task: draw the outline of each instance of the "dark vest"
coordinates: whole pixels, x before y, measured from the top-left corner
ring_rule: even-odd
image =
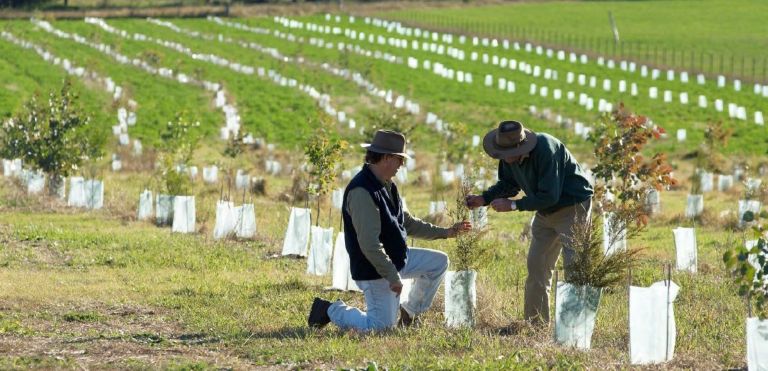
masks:
[[[404,225],[404,214],[401,201],[396,186],[392,184],[390,194],[369,168],[366,164],[362,169],[350,182],[346,188],[343,196],[342,213],[343,217],[346,248],[349,254],[351,275],[354,280],[373,280],[382,278],[371,263],[365,257],[361,251],[356,232],[346,206],[349,191],[356,188],[361,187],[368,191],[379,210],[381,229],[379,240],[383,245],[385,252],[399,272],[406,265],[408,249],[406,242],[406,231]]]

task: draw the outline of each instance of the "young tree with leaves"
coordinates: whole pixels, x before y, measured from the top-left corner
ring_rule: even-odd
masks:
[[[568,272],[567,281],[580,286],[607,287],[623,282],[626,273],[637,257],[639,249],[616,250],[606,255],[603,238],[607,235],[608,245],[612,246],[620,240],[634,236],[641,232],[649,222],[649,211],[645,206],[649,188],[661,192],[668,186],[673,185],[677,182],[671,175],[672,167],[667,163],[665,154],[657,153],[647,159],[642,153],[651,140],[660,139],[665,130],[652,124],[646,117],[633,114],[624,108],[623,104],[611,115],[604,115],[594,128],[588,139],[595,145],[594,153],[597,164],[592,170],[596,180],[595,189],[596,208],[601,214],[596,213],[585,223],[574,225],[572,239],[575,258],[565,267]],[[607,234],[603,233],[602,220],[610,215]]]
[[[754,227],[752,235],[756,240],[755,244],[748,248],[746,246],[740,245],[730,249],[724,253],[723,260],[727,269],[731,273],[734,278],[735,283],[739,286],[738,294],[747,299],[750,306],[754,305],[758,317],[762,320],[768,318],[768,238],[760,227]]]
[[[47,174],[50,180],[49,193],[54,196],[62,184],[64,177],[68,176],[87,160],[102,156],[104,139],[100,131],[92,129],[90,118],[78,105],[79,97],[71,90],[71,83],[67,78],[59,91],[50,93],[47,102],[42,102],[36,94],[26,104],[23,112],[6,122],[0,129],[0,157],[9,158],[21,158],[23,162]]]
[[[603,116],[588,138],[595,146],[594,153],[597,165],[592,169],[596,181],[595,188],[595,197],[598,209],[604,213],[613,213],[618,220],[631,221],[626,227],[631,236],[640,231],[649,222],[649,214],[645,207],[647,191],[651,189],[661,192],[667,187],[676,184],[676,180],[671,176],[672,167],[668,164],[665,153],[656,153],[648,159],[642,154],[649,141],[659,139],[665,131],[661,128],[652,124],[646,117],[633,114],[625,109],[622,103],[614,113]]]
[[[317,197],[317,214],[316,225],[319,225],[320,213],[320,199],[330,191],[336,177],[335,173],[337,166],[341,163],[342,153],[348,146],[347,142],[330,134],[331,128],[330,118],[321,113],[315,132],[306,143],[304,151],[307,159],[311,165],[309,171],[311,178],[311,183],[315,185],[309,188],[308,192]]]
[[[161,140],[159,159],[160,165],[158,174],[166,191],[171,195],[181,195],[188,194],[191,186],[191,182],[184,172],[187,168],[198,145],[199,138],[194,131],[200,126],[200,122],[193,122],[186,118],[185,113],[177,113],[173,121],[169,121],[160,136]]]

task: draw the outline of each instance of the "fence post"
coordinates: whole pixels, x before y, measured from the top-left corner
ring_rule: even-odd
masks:
[[[757,81],[756,76],[756,59],[754,56],[752,59],[752,78],[753,82],[755,82]]]
[[[762,82],[765,83],[768,78],[768,64],[766,58],[767,57],[764,57],[763,62],[763,77]]]
[[[724,72],[724,58],[723,54],[720,54],[720,61],[719,65],[720,69],[720,74],[722,75]]]

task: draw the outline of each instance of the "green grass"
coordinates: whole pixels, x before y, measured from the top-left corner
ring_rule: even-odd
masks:
[[[0,177],[0,368],[147,368],[200,369],[224,367],[343,368],[366,367],[374,361],[379,367],[424,369],[505,368],[567,368],[628,367],[627,288],[608,289],[602,298],[591,352],[581,352],[554,345],[550,331],[525,331],[515,336],[501,336],[499,329],[521,319],[527,243],[518,239],[531,214],[489,214],[491,229],[485,237],[493,252],[478,277],[478,325],[476,329],[444,329],[442,291],[420,328],[366,335],[329,328],[317,332],[306,327],[306,315],[313,297],[340,298],[359,307],[365,305],[361,294],[324,291],[331,278],[307,276],[305,260],[278,258],[291,205],[279,199],[291,187],[290,171],[278,177],[268,176],[266,196],[248,196],[256,206],[258,237],[251,241],[212,241],[212,233],[221,186],[195,183],[198,235],[180,235],[135,219],[138,194],[146,187],[156,191],[158,180],[149,171],[100,174],[105,181],[105,209],[94,211],[71,210],[54,201],[26,196],[11,180]],[[188,74],[224,83],[242,112],[244,128],[283,147],[277,152],[249,151],[232,161],[221,156],[222,143],[214,139],[223,119],[203,90],[150,76],[137,68],[119,65],[96,50],[43,33],[28,22],[3,22],[13,34],[40,44],[123,85],[138,103],[139,122],[130,133],[150,144],[157,143],[159,130],[176,111],[185,110],[202,122],[202,133],[207,136],[191,163],[199,167],[213,163],[262,175],[263,160],[273,156],[298,169],[304,160],[301,148],[315,115],[314,102],[303,93],[193,59],[159,45],[123,39],[80,21],[53,22],[54,26],[108,44],[130,57],[156,57],[160,64]],[[202,19],[172,20],[181,27],[276,48],[285,55],[357,70],[377,85],[412,98],[450,122],[467,122],[470,134],[483,134],[500,119],[519,118],[535,130],[551,132],[564,140],[583,164],[591,161],[589,145],[566,129],[527,113],[528,106],[551,109],[591,124],[597,117],[572,103],[529,96],[527,85],[535,80],[523,74],[508,72],[517,83],[518,93],[510,95],[481,85],[484,74],[500,75],[499,67],[459,61],[429,53],[408,51],[360,42],[363,47],[438,62],[473,73],[475,84],[468,86],[378,60],[223,27]],[[720,260],[724,250],[742,241],[742,232],[731,229],[740,189],[705,195],[706,216],[697,222],[699,274],[675,272],[672,279],[683,288],[676,303],[678,337],[676,357],[668,367],[701,369],[744,367],[744,305]],[[685,179],[693,170],[683,155],[698,146],[708,121],[723,120],[738,131],[725,150],[733,160],[765,161],[766,129],[729,120],[722,115],[647,100],[647,86],[709,94],[715,87],[673,82],[643,80],[617,70],[610,71],[592,64],[576,67],[529,53],[466,47],[468,51],[491,52],[560,70],[560,79],[547,84],[568,90],[563,71],[572,68],[579,73],[637,80],[643,99],[578,87],[594,96],[626,103],[668,129],[689,128],[689,141],[680,145],[670,137],[653,148],[671,152],[678,178]],[[241,63],[267,67],[331,93],[338,108],[348,109],[361,127],[368,124],[366,116],[386,110],[385,104],[353,85],[316,68],[279,61],[251,49],[182,35],[139,19],[107,21],[115,27],[182,43],[198,52],[213,53]],[[662,214],[653,218],[647,230],[629,245],[644,248],[641,262],[632,270],[635,285],[646,286],[663,278],[661,266],[674,261],[673,227],[691,225],[682,217],[687,185],[662,195]],[[55,89],[64,73],[30,53],[0,40],[1,113],[11,116],[32,92]],[[410,146],[416,150],[417,168],[410,176],[411,182],[422,172],[434,174],[443,140],[425,125],[418,125]],[[401,187],[413,215],[424,217],[433,198],[451,200],[454,190],[410,183]],[[88,110],[102,119],[105,130],[115,121],[109,96],[74,79]],[[748,91],[737,93],[727,88],[715,94],[753,109],[764,105]],[[338,228],[340,214],[323,202],[319,224]],[[494,168],[494,164],[475,148],[467,160],[467,168]],[[363,152],[357,147],[344,154],[344,169],[359,165]],[[415,241],[416,246],[451,251],[453,241]],[[277,28],[270,17],[236,20],[250,25]],[[348,42],[347,38],[296,30],[295,35]],[[338,134],[353,142],[362,140],[358,134],[341,128]],[[359,21],[353,27],[364,32],[382,32]],[[300,18],[324,24],[322,16]],[[241,193],[232,190],[231,197],[240,202]]]
[[[622,50],[604,42],[614,39],[607,12],[612,12],[628,55],[632,44],[635,58],[651,62],[659,61],[661,65],[680,66],[690,65],[690,53],[695,51],[694,66],[700,66],[699,52],[712,53],[714,57],[714,68],[710,67],[709,56],[705,57],[704,72],[721,73],[720,55],[724,55],[722,70],[725,74],[752,77],[752,58],[759,64],[755,76],[761,81],[766,81],[763,67],[766,63],[768,41],[757,36],[767,33],[768,28],[760,19],[768,10],[768,4],[758,0],[704,0],[700,1],[674,0],[669,1],[565,1],[523,2],[512,4],[480,6],[464,6],[445,9],[428,8],[381,12],[380,16],[444,28],[456,28],[472,32],[506,36],[518,39],[528,39],[560,45],[567,45],[602,53]],[[742,74],[741,57],[746,59],[745,70]],[[661,62],[666,51],[667,63]],[[647,58],[646,45],[651,57]],[[673,61],[672,52],[676,53]]]
[[[625,287],[606,291],[599,310],[592,352],[578,352],[553,345],[549,332],[502,336],[496,333],[510,321],[521,319],[526,243],[516,240],[530,214],[491,214],[488,241],[496,246],[488,263],[480,270],[478,286],[479,324],[475,330],[449,330],[442,327],[442,291],[421,328],[374,335],[360,335],[331,328],[312,332],[305,327],[306,313],[313,296],[340,298],[356,305],[364,305],[360,294],[323,292],[331,277],[306,276],[304,260],[272,258],[281,248],[283,229],[288,217],[288,205],[273,199],[280,187],[270,188],[270,196],[256,198],[259,239],[249,242],[212,242],[213,206],[218,194],[215,186],[196,185],[199,235],[178,235],[115,211],[132,209],[142,184],[140,179],[109,176],[106,184],[120,184],[121,190],[109,198],[105,210],[85,213],[53,213],[33,198],[21,209],[8,206],[9,198],[19,198],[12,185],[3,179],[1,211],[4,215],[0,236],[5,243],[0,248],[0,303],[17,303],[3,310],[3,328],[16,339],[34,342],[33,333],[57,343],[69,338],[79,338],[78,331],[100,338],[115,336],[139,347],[176,347],[179,334],[162,329],[175,323],[182,333],[194,334],[190,350],[214,341],[217,348],[248,364],[311,367],[361,367],[372,361],[389,368],[542,367],[592,367],[605,363],[627,365],[627,293]],[[719,259],[729,243],[739,243],[740,233],[723,228],[729,219],[712,218],[697,230],[699,253],[699,274],[674,273],[673,280],[683,288],[676,304],[678,339],[674,367],[740,367],[744,361],[744,306]],[[629,244],[645,248],[641,263],[633,269],[634,284],[645,286],[662,279],[661,264],[674,260],[674,245],[671,230],[682,212],[685,190],[662,194],[663,214],[653,219],[650,229]],[[408,184],[404,192],[414,215],[425,215],[430,197],[428,188]],[[154,308],[140,329],[112,313],[122,307]],[[738,192],[707,194],[705,204],[708,210],[734,209]],[[70,324],[62,336],[38,323],[58,319]],[[220,367],[236,361],[192,358],[182,361],[164,360],[170,368],[173,362],[205,362]],[[452,241],[416,241],[416,245],[448,251]],[[114,326],[124,329],[121,335],[114,334]],[[269,178],[269,184],[279,184],[281,180]],[[337,225],[323,218],[322,225]],[[330,220],[338,219],[337,210]]]

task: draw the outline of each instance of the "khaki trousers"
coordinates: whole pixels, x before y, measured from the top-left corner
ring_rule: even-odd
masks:
[[[528,274],[525,285],[525,298],[524,311],[525,319],[533,322],[544,323],[549,323],[549,298],[551,287],[551,278],[562,248],[564,260],[566,265],[572,261],[574,252],[570,245],[570,239],[572,235],[572,226],[576,223],[584,223],[589,219],[591,212],[591,198],[584,202],[563,208],[553,213],[545,215],[537,212],[534,217],[531,228],[532,238],[527,258],[527,266]]]

